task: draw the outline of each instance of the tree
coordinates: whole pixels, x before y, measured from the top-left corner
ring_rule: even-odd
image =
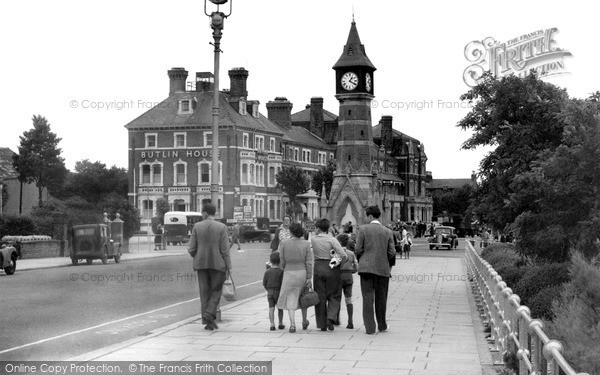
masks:
[[[325,188],[326,197],[328,200],[331,191],[335,169],[335,162],[330,159],[327,163],[327,165],[320,168],[317,172],[312,175],[311,187],[320,197],[322,193],[322,188],[324,184]]]
[[[569,100],[566,91],[539,79],[533,74],[523,78],[508,76],[498,80],[487,72],[480,84],[461,96],[461,100],[468,100],[474,107],[457,125],[463,129],[473,131],[473,135],[462,145],[463,149],[471,149],[482,146],[491,146],[495,148],[481,160],[479,175],[482,181],[477,193],[473,209],[479,219],[497,229],[504,229],[506,225],[512,223],[520,213],[530,210],[535,199],[511,200],[512,195],[516,193],[513,183],[515,177],[521,173],[530,171],[532,162],[538,159],[541,152],[555,149],[561,144],[564,122],[561,114]]]
[[[76,162],[74,172],[69,172],[65,180],[64,187],[57,196],[63,198],[75,196],[79,196],[90,202],[100,202],[106,196],[115,193],[126,197],[128,192],[128,177],[125,169],[114,166],[109,169],[106,168],[106,165],[98,161],[92,163],[87,159]]]
[[[305,173],[299,168],[295,166],[288,167],[284,166],[276,175],[277,187],[282,189],[283,192],[287,194],[290,200],[290,206],[293,214],[295,217],[297,213],[302,212],[296,200],[298,195],[306,193],[309,189],[310,182]]]
[[[115,217],[118,212],[122,221],[123,219],[123,234],[125,239],[131,238],[134,232],[140,229],[140,217],[139,210],[128,201],[127,197],[116,193],[115,193],[104,196],[103,201],[99,204],[101,208],[100,210],[103,214],[106,212],[112,221]]]
[[[513,226],[518,236],[517,248],[523,253],[533,254],[555,261],[566,261],[572,248],[582,253],[589,259],[600,252],[600,158],[600,105],[593,96],[586,100],[572,99],[563,111],[562,116],[565,125],[561,145],[552,151],[548,150],[540,154],[539,160],[533,163],[531,171],[517,176],[514,184],[516,192],[511,201],[535,200],[530,209],[518,216]],[[538,251],[540,244],[544,246],[544,252]]]
[[[61,156],[61,149],[57,147],[60,140],[55,133],[51,132],[50,125],[45,118],[39,115],[34,115],[32,119],[33,123],[33,129],[24,132],[20,139],[19,153],[14,156],[13,161],[14,166],[19,176],[19,181],[27,183],[31,183],[35,182],[38,189],[38,200],[40,207],[43,203],[42,198],[43,191],[46,187],[51,192],[59,189],[62,184],[67,172],[64,164],[64,160]]]

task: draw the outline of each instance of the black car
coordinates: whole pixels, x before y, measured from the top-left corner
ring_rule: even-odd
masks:
[[[240,242],[252,242],[256,241],[265,242],[271,242],[271,232],[267,229],[259,229],[254,226],[240,226],[240,234],[239,238]]]

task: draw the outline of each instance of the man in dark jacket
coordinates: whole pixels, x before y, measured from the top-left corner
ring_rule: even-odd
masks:
[[[205,329],[211,330],[218,328],[215,321],[219,302],[221,298],[223,285],[226,279],[226,272],[231,271],[231,262],[229,252],[230,247],[226,225],[213,219],[217,208],[211,204],[204,204],[202,211],[204,220],[195,224],[192,231],[188,248],[189,253],[193,258],[193,268],[197,271],[201,304],[202,320],[206,324]]]
[[[363,304],[363,320],[367,334],[374,334],[376,330],[375,320],[380,333],[387,330],[386,315],[387,300],[390,274],[390,259],[395,258],[394,240],[392,231],[381,224],[378,219],[381,213],[377,206],[369,206],[365,212],[368,224],[361,225],[358,231],[355,248],[355,252],[359,262],[358,272],[361,282],[361,289]]]

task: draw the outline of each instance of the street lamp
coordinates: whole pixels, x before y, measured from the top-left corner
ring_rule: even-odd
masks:
[[[208,0],[217,6],[217,10],[209,14],[207,11],[207,0],[204,0],[204,11],[210,20],[210,25],[213,30],[214,43],[210,43],[214,45],[214,88],[213,97],[212,120],[212,153],[211,188],[211,201],[218,209],[219,183],[219,78],[220,44],[224,23],[224,19],[231,15],[232,7],[232,0],[229,5],[229,14],[220,13],[220,5],[226,4],[229,0]]]

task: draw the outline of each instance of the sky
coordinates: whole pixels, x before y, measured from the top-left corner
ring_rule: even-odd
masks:
[[[566,74],[544,78],[549,82],[565,88],[571,96],[583,98],[600,89],[596,24],[597,12],[589,2],[517,1],[430,1],[306,0],[302,1],[232,0],[232,15],[226,19],[221,46],[221,88],[229,88],[228,69],[244,66],[248,71],[248,100],[259,100],[261,114],[267,115],[265,104],[276,97],[285,95],[293,104],[293,112],[303,110],[312,97],[323,97],[325,110],[338,114],[333,66],[342,53],[353,17],[368,56],[377,69],[374,75],[373,125],[377,124],[382,115],[392,115],[394,129],[424,142],[428,169],[435,178],[468,178],[489,149],[462,150],[461,145],[471,134],[455,126],[470,110],[458,97],[470,90],[463,80],[463,71],[471,64],[465,57],[465,45],[490,36],[503,43],[535,31],[556,27],[555,45],[571,52],[573,56],[564,60]],[[189,80],[199,71],[213,71],[212,33],[202,0],[160,1],[156,0],[54,1],[3,1],[0,6],[0,32],[2,36],[0,66],[0,147],[8,147],[16,152],[22,133],[32,128],[32,115],[45,115],[58,137],[67,168],[72,170],[76,162],[84,159],[127,168],[127,134],[125,125],[168,96],[169,83],[167,69],[184,66],[189,72]]]

